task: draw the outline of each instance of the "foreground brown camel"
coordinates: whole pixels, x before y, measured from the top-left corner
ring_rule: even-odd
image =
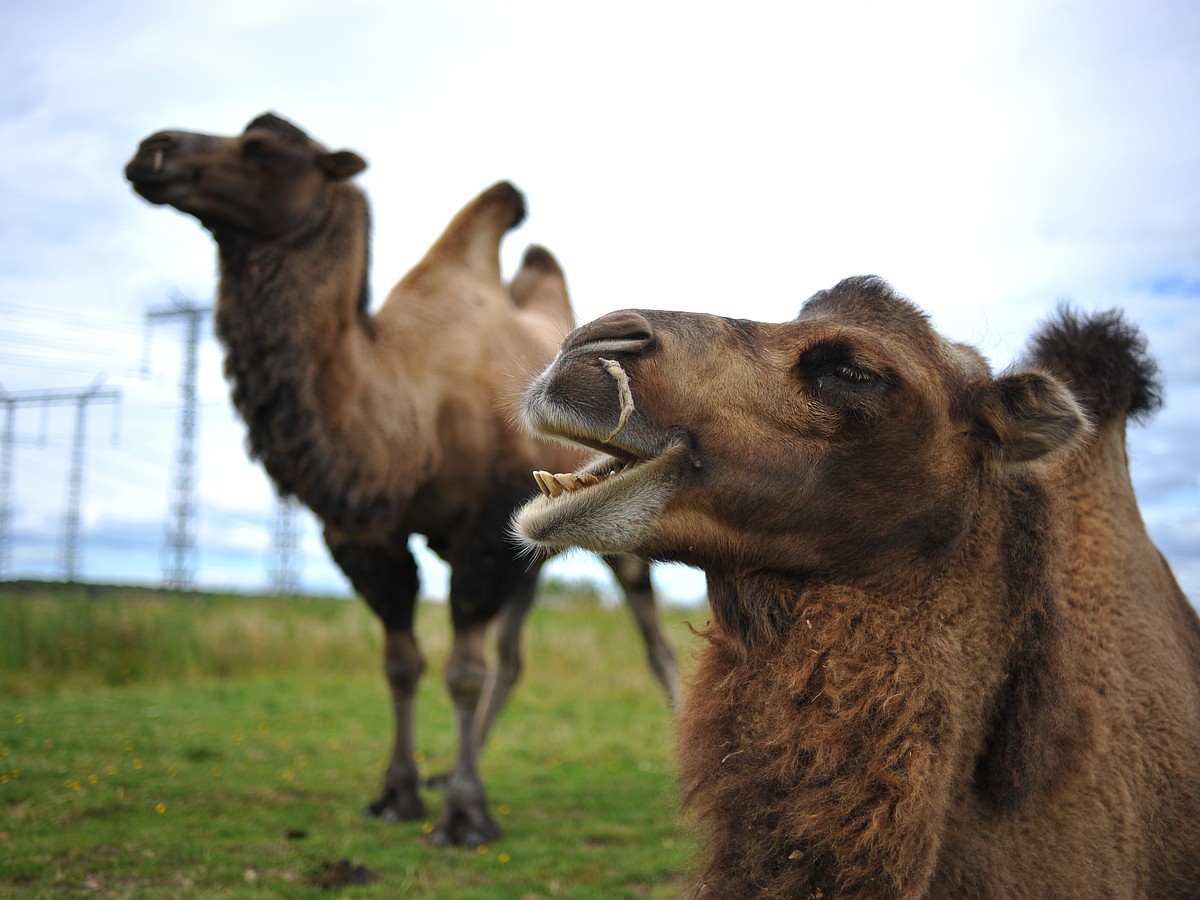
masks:
[[[368,313],[368,206],[363,193],[348,180],[367,164],[351,151],[330,152],[290,123],[268,113],[252,121],[240,136],[222,137],[176,131],[157,133],[144,141],[125,172],[140,196],[196,217],[212,234],[219,250],[220,278],[216,326],[224,346],[233,402],[247,423],[250,454],[260,459],[282,495],[295,495],[321,518],[330,554],[384,624],[384,667],[395,708],[395,742],[380,794],[366,809],[370,814],[404,821],[424,817],[413,744],[413,696],[424,665],[412,628],[419,573],[407,543],[419,532],[451,567],[450,608],[455,634],[445,678],[457,711],[458,755],[445,784],[445,803],[430,842],[476,846],[497,837],[477,768],[477,752],[520,671],[520,628],[535,591],[538,570],[507,535],[511,512],[533,491],[527,472],[548,453],[577,464],[576,451],[532,440],[515,425],[523,385],[549,360],[574,323],[562,271],[547,250],[531,247],[509,289],[500,281],[500,238],[524,218],[523,196],[509,183],[497,183],[466,206],[375,314]],[[627,558],[608,557],[643,632],[652,665],[672,700],[675,692],[675,661],[659,629],[647,565]],[[485,656],[485,630],[497,616],[498,665],[489,677]]]
[[[939,337],[919,310],[878,279],[858,278],[813,296],[796,319],[780,325],[653,310],[615,312],[575,331],[526,396],[525,414],[534,431],[600,450],[597,460],[521,510],[516,526],[526,540],[551,549],[572,546],[687,562],[706,569],[713,619],[679,719],[683,793],[708,832],[698,893],[706,897],[1001,898],[1200,897],[1200,622],[1143,528],[1127,470],[1125,420],[1152,412],[1160,398],[1142,340],[1116,313],[1083,319],[1064,312],[1035,338],[1027,367],[994,376],[977,352]]]

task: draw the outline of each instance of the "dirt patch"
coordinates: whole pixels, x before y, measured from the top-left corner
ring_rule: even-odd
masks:
[[[347,859],[343,859],[335,863],[326,861],[319,864],[315,871],[305,876],[305,882],[329,890],[334,890],[350,886],[371,884],[375,879],[374,874],[365,866],[361,864],[356,864]]]

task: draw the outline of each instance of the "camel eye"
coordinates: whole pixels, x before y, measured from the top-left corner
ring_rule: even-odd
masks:
[[[249,139],[244,142],[243,147],[243,155],[249,161],[260,162],[264,162],[275,156],[274,150],[267,142],[260,139]]]
[[[851,348],[842,342],[835,342],[826,344],[820,344],[809,349],[801,356],[798,367],[800,374],[820,386],[831,381],[839,381],[854,385],[867,384],[875,380],[875,375],[871,370],[854,361]]]
[[[825,400],[839,405],[843,402],[854,404],[869,396],[876,396],[888,393],[895,384],[894,378],[887,372],[880,373],[858,361],[852,347],[842,340],[813,346],[802,354],[796,370],[817,395]]]
[[[819,394],[831,399],[840,396],[849,399],[868,393],[874,393],[876,388],[882,386],[881,380],[871,371],[861,366],[847,362],[834,365],[827,373],[816,376],[815,381]]]

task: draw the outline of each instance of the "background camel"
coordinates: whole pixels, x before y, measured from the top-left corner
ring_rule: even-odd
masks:
[[[395,742],[380,794],[366,809],[373,815],[405,820],[424,817],[413,748],[413,699],[424,664],[412,627],[419,575],[407,541],[416,532],[451,566],[450,607],[455,633],[445,678],[457,712],[458,755],[445,784],[445,804],[430,841],[475,846],[497,837],[477,770],[477,752],[520,671],[520,626],[534,595],[539,566],[521,555],[507,533],[512,510],[532,492],[528,472],[549,453],[567,468],[579,460],[571,449],[536,442],[514,426],[522,387],[551,357],[573,322],[562,271],[547,250],[531,247],[508,290],[501,281],[498,243],[526,214],[522,196],[510,183],[497,183],[466,206],[373,316],[368,310],[369,213],[365,195],[348,180],[367,166],[353,151],[331,152],[284,119],[267,113],[251,122],[240,136],[222,137],[176,131],[157,133],[144,141],[125,173],[141,197],[192,215],[212,233],[219,251],[220,277],[216,327],[227,353],[225,367],[235,405],[247,424],[250,453],[262,462],[281,494],[294,494],[321,518],[331,555],[384,624],[384,667],[395,711]],[[651,662],[670,698],[675,694],[675,661],[659,630],[647,566],[634,560],[609,558],[645,637]],[[486,627],[498,616],[498,665],[489,679],[484,648]]]
[[[533,429],[601,451],[560,495],[536,498],[518,516],[519,533],[537,545],[632,552],[704,567],[714,618],[680,718],[681,776],[686,798],[708,831],[699,891],[708,897],[1195,897],[1200,889],[1200,622],[1144,530],[1128,475],[1125,420],[1151,412],[1159,402],[1154,368],[1137,333],[1113,313],[1082,320],[1063,312],[1037,335],[1027,367],[994,377],[978,352],[939,337],[919,310],[877,279],[850,279],[810,299],[796,320],[779,325],[652,310],[613,313],[577,330],[526,396],[525,413]]]

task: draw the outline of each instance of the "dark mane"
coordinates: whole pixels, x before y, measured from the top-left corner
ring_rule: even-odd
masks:
[[[241,254],[227,249],[223,256],[223,292],[232,299],[217,316],[217,332],[226,349],[225,374],[231,388],[231,400],[248,427],[246,440],[248,455],[264,464],[280,496],[297,496],[326,521],[343,528],[361,529],[392,520],[397,511],[389,496],[362,490],[356,479],[337,469],[321,422],[309,414],[312,387],[303,376],[304,347],[298,343],[288,322],[279,320],[276,306],[255,301],[263,296],[286,292],[290,283],[283,272],[263,265],[259,254]],[[272,272],[277,277],[252,279],[246,275],[256,269]]]
[[[1007,488],[1011,513],[1002,542],[1011,620],[1016,637],[1008,660],[1006,681],[993,703],[984,751],[976,761],[975,788],[1000,812],[1009,812],[1053,779],[1067,754],[1081,747],[1089,731],[1086,710],[1075,695],[1074,644],[1054,575],[1051,549],[1055,544],[1046,489],[1029,478],[1018,478]]]

